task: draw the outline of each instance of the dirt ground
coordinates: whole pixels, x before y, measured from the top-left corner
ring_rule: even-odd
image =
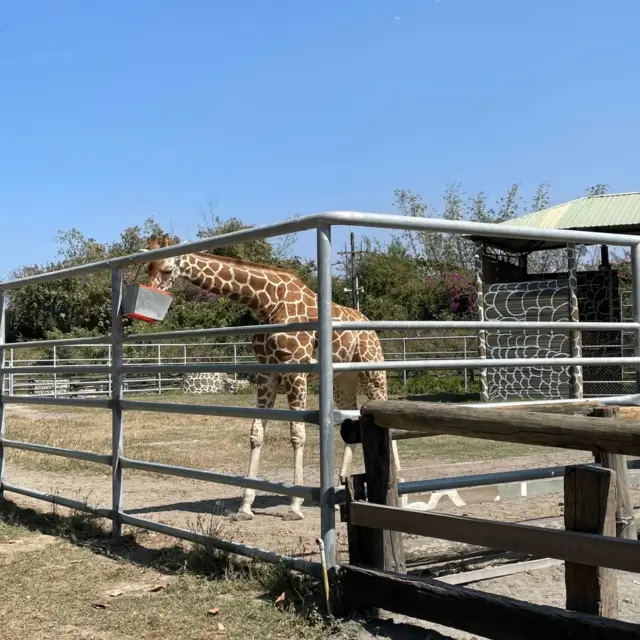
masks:
[[[318,505],[305,504],[305,520],[291,522],[282,519],[289,499],[259,493],[255,503],[255,520],[235,523],[233,516],[240,502],[241,489],[148,473],[126,470],[124,508],[130,514],[191,529],[200,527],[202,516],[217,514],[216,524],[223,537],[292,555],[318,560],[316,540],[319,530]],[[249,422],[207,417],[132,412],[125,417],[125,452],[132,457],[233,473],[246,473]],[[443,437],[400,442],[404,480],[451,476],[556,465],[590,460],[584,453],[474,441]],[[8,450],[6,482],[107,506],[111,498],[109,469],[72,460]],[[63,414],[11,405],[7,422],[7,438],[109,453],[110,415],[106,412],[70,411]],[[470,588],[560,607],[564,605],[563,565],[473,584]],[[508,521],[526,521],[563,515],[561,493],[457,507],[443,505],[442,512]],[[273,423],[268,428],[260,474],[270,480],[292,481],[292,457],[285,425]],[[412,621],[421,628],[408,629],[404,624],[384,624],[377,630],[350,627],[341,637],[366,638],[452,638],[468,640],[475,636]],[[618,574],[621,619],[640,623],[640,575]],[[308,428],[305,484],[317,484],[317,434]],[[449,542],[407,537],[407,546],[426,554],[452,548]],[[339,561],[346,559],[346,531],[337,514]],[[46,509],[43,503],[9,494],[18,505]],[[72,634],[47,636],[29,633],[29,637],[86,637]],[[634,504],[640,504],[640,489],[633,488]],[[337,465],[343,449],[338,442]],[[356,468],[361,464],[359,452],[355,459]],[[408,623],[397,616],[391,622]],[[239,402],[236,396],[228,404]]]

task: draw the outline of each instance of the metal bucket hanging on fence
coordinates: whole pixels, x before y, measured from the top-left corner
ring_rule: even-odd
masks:
[[[136,283],[126,284],[123,292],[122,311],[124,316],[129,318],[141,320],[150,323],[161,321],[165,318],[172,301],[172,296],[170,293],[153,288],[147,285]]]

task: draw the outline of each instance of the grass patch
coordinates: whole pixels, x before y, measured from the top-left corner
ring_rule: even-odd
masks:
[[[248,460],[251,420],[204,416],[127,411],[124,415],[125,450],[128,457],[177,465],[244,474]],[[35,407],[24,410],[12,406],[7,421],[7,438],[100,453],[111,453],[111,412],[104,410],[75,408],[63,413]],[[528,455],[543,452],[543,447],[470,439],[453,436],[435,437],[400,441],[398,445],[403,464],[436,461],[441,464]],[[6,453],[8,461],[24,469],[63,473],[80,471],[107,477],[111,473],[108,467],[88,462],[10,449]],[[268,474],[291,466],[292,460],[288,423],[268,422],[261,460],[261,473]],[[187,396],[175,394],[144,399],[166,402],[210,403],[232,406],[254,406],[254,398],[250,395]],[[308,425],[305,452],[305,463],[308,469],[314,468],[319,457],[319,431],[314,425]],[[344,446],[337,428],[335,432],[336,466],[340,464]],[[361,449],[355,447],[354,468],[362,468]],[[309,408],[317,408],[318,397],[309,398]],[[276,407],[286,408],[286,400],[279,396]]]
[[[347,638],[340,624],[323,616],[319,586],[315,580],[285,569],[228,555],[211,546],[180,543],[171,538],[138,530],[115,543],[101,521],[90,516],[53,510],[46,514],[5,501],[0,512],[0,534],[4,541],[59,536],[44,548],[35,544],[19,553],[0,556],[0,566],[5,565],[3,573],[3,597],[0,607],[3,640],[21,639],[27,637],[101,638],[116,640],[123,638],[154,639],[161,637],[189,638],[195,640],[220,636],[233,639]],[[201,524],[209,534],[219,535],[220,520],[214,516]]]

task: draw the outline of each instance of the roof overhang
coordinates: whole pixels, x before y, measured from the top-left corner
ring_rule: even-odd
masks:
[[[512,238],[481,237],[479,236],[465,236],[470,240],[481,243],[487,247],[491,247],[515,254],[528,254],[540,251],[557,249],[566,247],[566,242]],[[640,235],[640,228],[636,225],[625,225],[623,226],[602,226],[587,228],[576,228],[567,230],[620,234]],[[516,226],[516,220],[512,221],[510,226]],[[523,227],[523,231],[532,228],[530,227]]]

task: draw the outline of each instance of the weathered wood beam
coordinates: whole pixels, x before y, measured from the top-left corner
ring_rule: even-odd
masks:
[[[597,418],[587,418],[578,416],[489,409],[475,409],[458,405],[435,404],[406,401],[372,401],[361,407],[361,414],[372,418],[376,425],[390,429],[401,429],[426,435],[437,433],[475,438],[587,451],[634,455],[640,455],[640,420]]]
[[[616,497],[616,473],[608,469],[600,468],[593,465],[580,465],[567,468],[564,481],[565,530],[615,537],[616,528],[615,521]],[[616,573],[613,569],[573,562],[565,562],[566,604],[567,609],[614,618],[618,616],[617,581]]]
[[[435,580],[419,579],[348,565],[341,569],[344,593],[352,606],[372,605],[391,612],[439,624],[496,640],[568,640],[640,640],[640,625],[622,622],[588,614],[573,612],[553,607],[536,605],[459,586],[444,584]]]
[[[507,523],[468,517],[456,516],[362,503],[353,503],[350,510],[350,523],[360,526],[383,529],[465,543],[485,546],[494,549],[526,553],[541,557],[546,557],[627,571],[640,573],[640,542],[591,534],[557,530],[521,524]]]

